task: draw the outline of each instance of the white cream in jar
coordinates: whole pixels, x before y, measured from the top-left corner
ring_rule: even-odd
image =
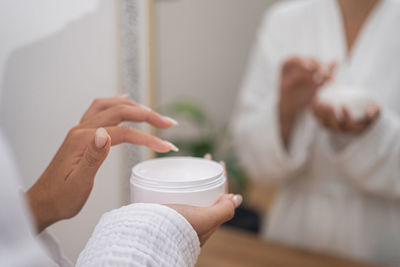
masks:
[[[372,96],[365,90],[358,88],[350,86],[342,85],[330,85],[322,88],[318,95],[318,100],[322,103],[331,105],[333,108],[337,117],[341,120],[343,116],[342,111],[343,106],[347,108],[352,118],[357,121],[360,121],[365,118],[367,108],[370,104],[374,103]]]
[[[212,205],[216,202],[220,195],[224,193],[225,187],[226,179],[223,167],[217,162],[200,158],[188,157],[171,157],[167,158],[161,158],[149,160],[140,163],[133,167],[130,181],[131,191],[131,203],[181,204],[199,206],[208,206]]]

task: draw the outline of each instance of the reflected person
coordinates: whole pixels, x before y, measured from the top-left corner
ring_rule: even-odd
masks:
[[[237,150],[241,162],[251,177],[267,182],[279,182],[278,194],[268,218],[265,236],[288,244],[337,253],[347,256],[396,264],[400,263],[400,150],[400,37],[397,27],[400,23],[400,0],[299,0],[295,1],[280,1],[267,12],[258,34],[256,44],[238,101],[237,111],[234,120],[234,133]],[[347,113],[342,120],[336,116],[331,106],[316,101],[316,93],[332,80],[336,83],[358,87],[374,95],[376,102],[367,107],[363,121],[356,121]]]

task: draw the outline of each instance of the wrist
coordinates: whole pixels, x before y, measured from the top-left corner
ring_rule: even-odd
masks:
[[[284,104],[281,101],[279,104],[279,119],[281,136],[282,142],[286,149],[288,149],[289,145],[289,140],[291,135],[292,129],[296,119],[296,115],[294,111],[293,113],[289,108],[285,108]]]
[[[279,101],[278,106],[278,107],[280,118],[281,119],[288,120],[286,121],[294,120],[296,112],[294,108],[293,109],[293,105],[294,104],[288,103],[281,98]]]
[[[292,111],[290,108],[286,108],[284,104],[281,101],[279,104],[278,110],[279,108],[279,119],[281,126],[281,128],[291,128],[291,126],[294,122],[296,119],[296,112]]]
[[[56,211],[54,207],[54,203],[51,198],[45,190],[41,190],[40,181],[38,181],[26,192],[26,196],[29,207],[31,211],[32,216],[36,226],[37,232],[39,233],[52,224],[57,221],[58,221]]]

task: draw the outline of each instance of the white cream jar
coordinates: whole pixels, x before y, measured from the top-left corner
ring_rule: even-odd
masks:
[[[182,204],[200,206],[208,206],[212,205],[216,202],[220,195],[224,193],[225,187],[226,179],[223,167],[218,163],[214,161],[199,158],[189,157],[170,157],[168,158],[162,158],[154,159],[142,162],[133,167],[130,182],[132,203]]]
[[[365,90],[357,88],[351,86],[339,85],[332,85],[322,88],[318,95],[318,100],[322,103],[328,104],[333,107],[338,118],[340,119],[343,117],[342,110],[343,106],[347,108],[352,118],[357,121],[361,121],[365,116],[367,107],[374,102],[372,97]]]

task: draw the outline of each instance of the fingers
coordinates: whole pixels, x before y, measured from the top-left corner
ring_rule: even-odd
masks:
[[[335,71],[337,67],[337,63],[335,62],[334,62],[330,64],[324,67],[325,68],[321,67],[319,70],[318,75],[320,75],[320,77],[318,81],[316,81],[319,85],[319,87],[321,87],[325,84],[333,79],[333,76]]]
[[[111,141],[113,146],[123,143],[128,143],[138,145],[142,145],[147,147],[157,152],[161,153],[165,153],[171,151],[171,150],[176,152],[180,150],[173,144],[167,141],[162,140],[157,137],[137,129],[129,126],[124,125],[122,126],[107,127],[107,131],[111,137]]]
[[[366,113],[365,119],[361,121],[357,121],[353,119],[349,111],[346,107],[342,107],[342,113],[343,115],[341,119],[338,119],[334,110],[330,105],[314,102],[313,105],[313,110],[315,115],[322,125],[327,128],[334,131],[349,133],[361,133],[378,117],[380,112],[379,107],[375,104],[371,105],[367,108]]]
[[[339,131],[340,129],[340,121],[337,117],[333,107],[329,105],[323,105],[323,107],[322,107],[326,122],[330,128],[336,131]]]
[[[321,66],[320,65],[318,61],[312,58],[306,58],[304,59],[300,59],[299,63],[309,71],[311,72],[315,72],[319,71]]]
[[[203,158],[207,160],[212,160],[212,155],[210,153],[206,153],[208,154],[205,154]]]
[[[202,246],[210,236],[221,224],[226,222],[233,218],[235,213],[235,209],[242,203],[242,196],[238,195],[228,194],[223,194],[213,206],[209,207],[196,207],[184,205],[179,205],[173,204],[168,206],[178,212],[187,219],[196,231],[199,237]]]
[[[226,176],[225,187],[225,193],[228,193],[229,191],[229,183],[228,174],[226,169],[226,165],[224,161],[220,161],[220,163],[224,170],[225,178]]]
[[[77,167],[73,172],[71,176],[77,178],[74,182],[83,183],[88,183],[90,184],[89,188],[91,188],[95,176],[99,168],[107,156],[109,152],[111,144],[111,139],[107,132],[104,128],[99,128],[93,137],[92,141],[87,148],[82,158]]]
[[[127,95],[122,95],[122,96],[107,98],[98,98],[94,100],[88,109],[83,116],[80,122],[81,123],[82,123],[93,117],[95,115],[100,112],[110,108],[114,106],[121,105],[127,105],[134,106],[138,105],[136,102],[127,98]]]
[[[366,116],[368,120],[373,121],[378,117],[379,117],[380,113],[380,109],[378,105],[375,103],[373,103],[369,105],[366,110]]]
[[[221,166],[222,166],[224,170],[224,174],[226,178],[225,185],[225,193],[226,195],[229,191],[229,183],[228,174],[226,169],[226,165],[224,161],[221,161],[219,162]],[[208,153],[204,155],[204,159],[211,160],[212,160],[212,155],[209,153]]]
[[[213,218],[217,226],[228,221],[234,217],[235,211],[236,208],[239,207],[243,200],[241,195],[225,194],[219,198],[219,199],[216,204],[208,208],[209,210],[209,216]]]
[[[332,79],[333,74],[337,66],[336,61],[330,64],[324,68],[319,62],[314,59],[310,58],[305,58],[293,57],[284,62],[282,69],[282,73],[295,76],[305,77],[312,80],[318,88],[323,85],[323,84]]]
[[[312,60],[302,59],[297,57],[293,57],[285,62],[283,65],[282,70],[283,73],[293,80],[297,80],[301,78],[307,80],[311,80],[314,73],[318,71],[320,65]]]
[[[351,115],[349,111],[346,107],[343,107],[342,110],[343,115],[342,130],[346,132],[358,132],[362,129],[360,129],[360,125],[355,122]]]
[[[332,106],[325,104],[314,102],[313,106],[313,110],[315,115],[322,125],[323,125],[327,128],[332,130],[339,131],[341,128],[341,122],[337,117],[335,111]]]
[[[179,125],[174,119],[164,116],[152,111],[146,107],[140,106],[134,106],[122,104],[108,109],[97,114],[93,117],[85,122],[80,126],[83,128],[95,128],[100,127],[115,126],[124,121],[137,122],[147,122],[152,125],[158,128],[163,128],[163,129],[171,127],[173,125]]]
[[[333,62],[329,64],[327,70],[327,74],[328,72],[329,76],[333,76],[333,74],[336,70],[338,66],[338,63],[337,62]]]
[[[301,85],[300,88],[308,88],[310,92],[312,97],[315,95],[316,91],[332,78],[332,72],[331,65],[327,68],[323,68],[316,60],[310,58],[306,59],[297,57],[293,57],[286,61],[283,65],[282,70],[282,74],[284,78],[281,83],[285,85],[284,87],[295,87]]]
[[[362,121],[357,121],[352,118],[350,113],[347,108],[343,108],[343,112],[345,115],[345,127],[344,131],[355,133],[361,133],[371,124],[372,120],[366,116]]]

